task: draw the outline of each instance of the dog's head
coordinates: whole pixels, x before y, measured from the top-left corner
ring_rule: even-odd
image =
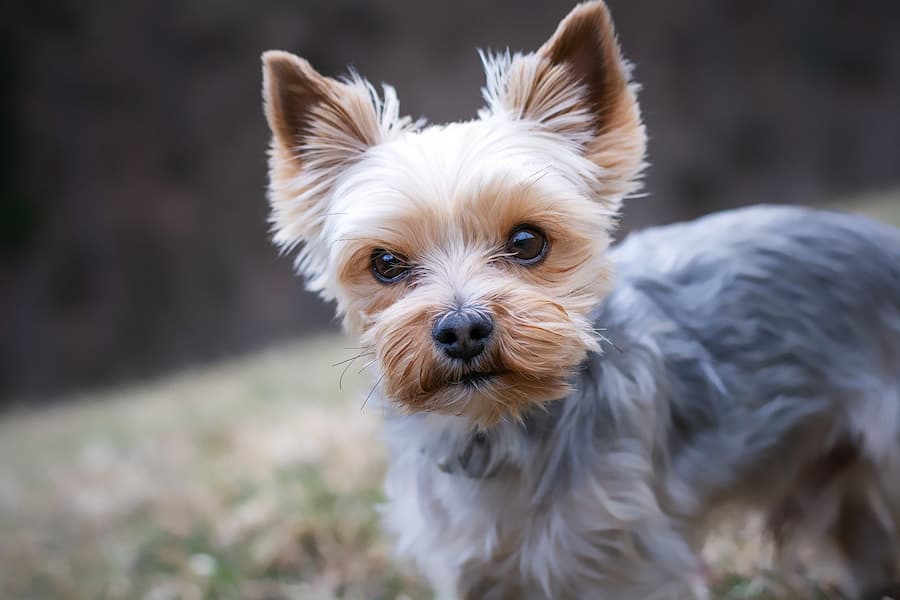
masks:
[[[528,406],[564,396],[568,377],[598,341],[588,314],[610,287],[611,274],[606,254],[621,199],[636,188],[644,157],[645,137],[627,64],[623,61],[606,7],[599,1],[576,6],[541,49],[533,53],[483,57],[488,80],[483,92],[487,105],[473,121],[426,127],[399,116],[395,91],[386,85],[382,95],[357,75],[340,81],[321,76],[305,60],[281,51],[263,55],[265,111],[273,135],[270,158],[270,196],[275,243],[285,250],[299,249],[297,265],[309,288],[334,301],[345,324],[375,355],[385,396],[406,408],[464,415],[483,425],[520,416]]]

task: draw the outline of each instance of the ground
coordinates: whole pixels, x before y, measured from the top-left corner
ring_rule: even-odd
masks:
[[[427,586],[391,562],[389,544],[379,532],[376,513],[384,464],[377,401],[362,404],[371,383],[357,360],[339,383],[345,364],[334,364],[354,355],[353,342],[333,336],[308,339],[235,361],[180,374],[146,384],[88,394],[50,409],[5,415],[0,424],[0,598],[31,599],[289,599],[429,598]],[[757,536],[725,533],[710,542],[707,553],[716,570],[716,598],[729,600],[785,597],[777,579],[768,570],[769,548]],[[900,225],[900,195],[867,198],[859,207],[871,214]],[[811,588],[810,597],[829,598],[825,591]]]

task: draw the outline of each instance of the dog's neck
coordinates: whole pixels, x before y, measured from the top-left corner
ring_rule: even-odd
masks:
[[[486,429],[464,424],[456,417],[447,417],[447,426],[429,442],[429,448],[421,449],[431,457],[436,468],[443,472],[480,480],[490,479],[500,474],[508,474],[523,466],[523,450],[545,443],[553,434],[559,421],[567,411],[566,404],[577,400],[568,396],[530,409],[520,422],[503,422]],[[624,332],[618,330],[613,332],[606,331],[602,341],[603,353],[589,353],[581,367],[573,377],[573,388],[577,389],[582,386],[584,378],[593,383],[598,365],[607,361],[611,352],[618,369],[627,369],[627,361],[623,361],[621,344]],[[613,309],[606,302],[599,304],[593,318],[598,324],[613,321],[608,313]],[[441,420],[435,415],[433,420]]]
[[[535,443],[545,439],[551,435],[561,413],[564,398],[542,407],[536,408],[526,414],[521,423],[505,423],[486,429],[473,428],[447,436],[430,449],[436,468],[446,473],[464,476],[474,479],[487,479],[516,468],[521,458],[515,450]]]

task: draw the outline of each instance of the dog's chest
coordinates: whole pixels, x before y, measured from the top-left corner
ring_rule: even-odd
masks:
[[[471,477],[456,462],[449,472],[442,458],[448,451],[453,453],[452,459],[457,459],[455,444],[440,443],[441,434],[418,423],[413,428],[404,423],[396,423],[389,427],[390,433],[391,458],[385,482],[387,501],[382,510],[385,529],[396,539],[396,551],[403,559],[415,562],[432,581],[454,582],[462,570],[476,564],[506,562],[511,566],[519,562],[521,552],[536,522],[530,494],[515,470],[502,468],[481,479]]]

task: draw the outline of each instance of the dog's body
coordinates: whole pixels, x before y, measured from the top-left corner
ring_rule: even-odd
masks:
[[[659,228],[632,235],[613,252],[617,285],[597,312],[595,322],[605,335],[604,352],[590,355],[577,376],[576,392],[530,416],[525,425],[503,424],[476,441],[463,421],[434,415],[396,416],[387,430],[393,458],[388,476],[387,520],[405,552],[438,582],[462,580],[467,597],[484,598],[684,598],[702,572],[697,550],[714,518],[731,506],[762,510],[780,542],[830,543],[830,550],[847,555],[852,588],[889,585],[898,544],[890,531],[900,512],[900,232],[866,219],[805,209],[761,207],[719,214],[691,223]],[[846,519],[859,523],[842,532]]]
[[[678,598],[703,592],[704,569],[697,550],[718,515],[732,506],[760,510],[784,554],[804,539],[832,549],[846,567],[843,588],[855,595],[876,594],[897,584],[900,511],[900,233],[865,219],[800,209],[755,208],[637,234],[612,251],[608,246],[622,200],[637,189],[646,141],[628,65],[622,59],[605,5],[594,1],[575,8],[537,53],[485,57],[487,105],[473,121],[426,128],[400,116],[392,88],[381,97],[360,77],[335,82],[293,55],[277,51],[264,55],[266,115],[273,134],[270,162],[270,196],[276,243],[287,250],[299,247],[298,266],[309,288],[334,301],[347,330],[358,335],[377,372],[376,387],[390,413],[387,429],[391,450],[385,518],[401,553],[416,560],[443,596],[474,598]]]

